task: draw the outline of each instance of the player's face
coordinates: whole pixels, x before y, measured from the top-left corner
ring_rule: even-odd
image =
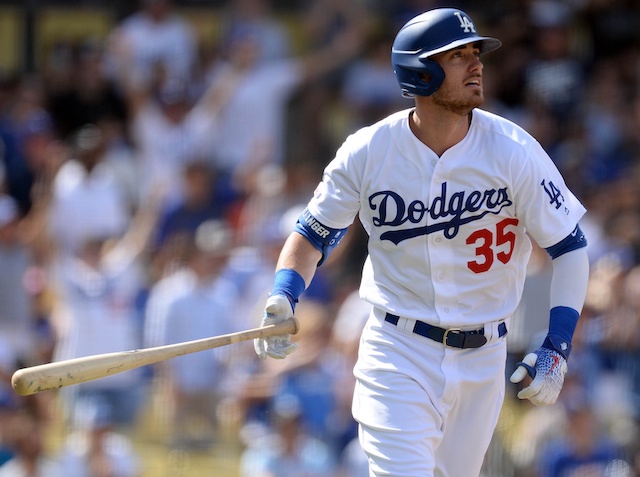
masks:
[[[482,80],[483,65],[479,58],[480,53],[479,44],[471,43],[436,55],[432,58],[438,62],[445,72],[445,78],[443,83],[440,87],[432,96],[434,103],[449,111],[463,115],[468,114],[472,109],[481,105],[484,100]]]

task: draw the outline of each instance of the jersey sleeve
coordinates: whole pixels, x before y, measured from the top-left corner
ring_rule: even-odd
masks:
[[[551,159],[536,140],[531,147],[522,168],[517,175],[515,187],[516,208],[518,217],[522,220],[530,236],[543,248],[548,248],[560,242],[572,232],[586,211],[583,205],[567,186],[564,179]]]
[[[316,219],[323,224],[334,229],[344,229],[352,224],[360,208],[360,200],[361,180],[364,160],[366,159],[366,148],[360,146],[359,136],[357,133],[348,137],[338,150],[335,157],[325,168],[322,179],[316,188],[312,197],[307,206],[308,212]]]

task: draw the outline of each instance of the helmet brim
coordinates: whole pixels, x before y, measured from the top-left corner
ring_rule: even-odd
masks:
[[[478,36],[474,37],[469,37],[457,40],[434,50],[424,52],[419,55],[419,59],[424,59],[449,50],[471,43],[481,42],[480,53],[483,54],[496,50],[502,45],[501,41],[495,38],[489,37]]]

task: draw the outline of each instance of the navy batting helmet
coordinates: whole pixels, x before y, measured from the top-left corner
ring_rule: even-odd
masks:
[[[392,47],[392,64],[403,95],[406,97],[431,95],[438,89],[444,80],[444,72],[437,62],[428,58],[434,55],[470,43],[479,42],[481,54],[492,51],[501,46],[501,42],[494,38],[479,36],[475,26],[470,17],[464,12],[458,9],[450,8],[439,8],[422,13],[406,23],[397,34]],[[429,78],[425,79],[421,74],[427,74]]]

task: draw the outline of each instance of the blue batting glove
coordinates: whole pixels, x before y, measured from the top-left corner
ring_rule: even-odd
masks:
[[[565,357],[557,351],[544,347],[542,347],[532,353],[527,354],[519,364],[510,378],[511,382],[516,383],[520,382],[529,374],[533,379],[530,385],[519,392],[517,396],[521,399],[529,399],[534,405],[549,405],[555,403],[563,386],[565,375],[567,371],[567,362]]]

